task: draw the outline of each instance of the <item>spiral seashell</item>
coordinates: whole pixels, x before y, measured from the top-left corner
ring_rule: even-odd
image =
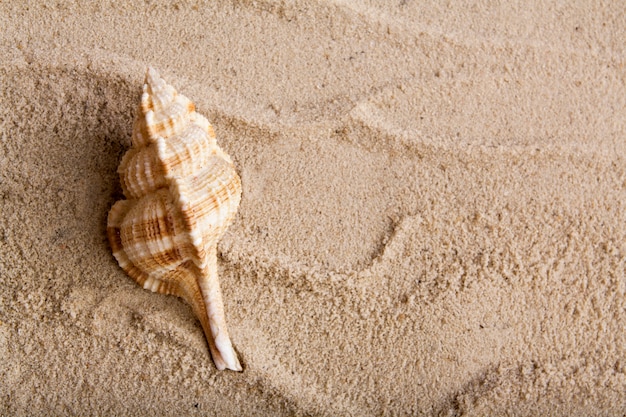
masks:
[[[205,117],[195,112],[194,104],[159,77],[156,71],[150,68],[147,72],[139,111],[133,127],[132,146],[124,156],[118,170],[124,195],[128,199],[117,201],[108,214],[107,234],[114,256],[123,270],[141,286],[154,292],[177,295],[188,302],[200,321],[209,345],[212,357],[218,369],[242,370],[228,334],[218,276],[216,251],[217,243],[236,214],[241,196],[241,183],[229,156],[218,147],[212,126]]]

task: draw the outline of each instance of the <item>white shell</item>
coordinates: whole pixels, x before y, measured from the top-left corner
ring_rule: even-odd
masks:
[[[132,147],[124,156],[118,170],[126,199],[115,203],[108,216],[107,234],[115,257],[123,270],[144,288],[156,292],[180,296],[190,304],[202,324],[216,367],[220,369],[242,370],[228,334],[218,277],[216,249],[217,243],[236,214],[241,196],[241,183],[229,156],[217,146],[213,128],[206,118],[195,112],[194,104],[165,82],[153,69],[148,69],[139,112],[133,128]]]

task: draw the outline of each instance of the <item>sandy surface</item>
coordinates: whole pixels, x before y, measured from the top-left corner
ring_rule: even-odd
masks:
[[[539,1],[515,8],[482,3],[442,6],[436,2],[283,1],[144,3],[129,7],[112,2],[86,6],[64,2],[48,6],[1,1],[0,5],[0,415],[354,415],[581,415],[624,416],[626,407],[626,8],[622,2],[553,6]],[[246,369],[241,373],[215,371],[198,320],[181,300],[140,289],[116,264],[105,237],[106,212],[121,193],[116,168],[129,143],[131,126],[148,64],[191,99],[215,126],[219,143],[231,155],[243,180],[244,194],[237,218],[219,245],[219,267],[231,337]]]

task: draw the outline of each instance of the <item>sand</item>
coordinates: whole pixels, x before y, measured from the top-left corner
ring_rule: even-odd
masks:
[[[624,416],[626,410],[626,8],[622,2],[532,3],[521,5],[428,2],[256,1],[104,3],[1,2],[0,12],[0,415],[217,415],[274,416],[485,415]],[[131,127],[147,66],[153,66],[214,123],[220,145],[231,155],[244,183],[239,214],[218,247],[222,290],[232,340],[245,368],[243,373],[215,370],[199,323],[183,300],[140,289],[116,264],[104,235],[108,209],[122,195],[116,168],[129,145]]]

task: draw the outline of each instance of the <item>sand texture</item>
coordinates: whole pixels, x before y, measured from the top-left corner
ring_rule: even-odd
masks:
[[[0,415],[265,416],[437,416],[484,415],[625,416],[626,410],[626,6],[623,2],[529,2],[515,7],[488,2],[344,1],[218,1],[208,2],[0,2]],[[245,370],[241,373],[215,371],[200,324],[184,301],[139,288],[116,264],[105,236],[106,216],[113,202],[122,197],[116,168],[129,143],[146,68],[152,65],[214,124],[220,146],[232,157],[244,185],[240,210],[218,247],[218,261],[229,331]]]

